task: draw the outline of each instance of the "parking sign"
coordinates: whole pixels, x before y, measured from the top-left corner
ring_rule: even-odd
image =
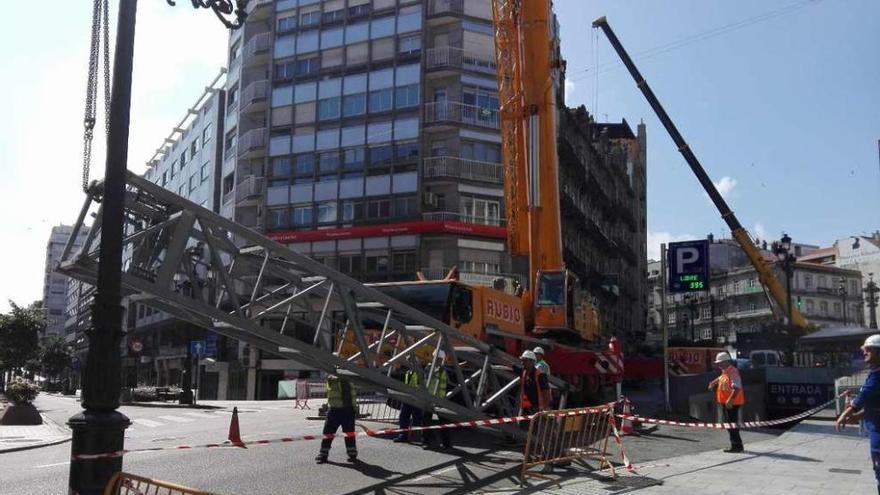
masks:
[[[190,353],[194,356],[198,357],[202,357],[205,355],[206,347],[206,342],[203,340],[195,340],[190,342]]]
[[[668,284],[669,292],[675,293],[705,291],[709,289],[710,270],[709,265],[709,242],[705,240],[670,243],[667,252],[667,263],[669,275]]]

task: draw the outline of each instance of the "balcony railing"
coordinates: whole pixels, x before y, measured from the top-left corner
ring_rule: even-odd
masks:
[[[237,184],[235,191],[236,202],[240,202],[262,196],[264,191],[265,181],[264,177],[249,176]]]
[[[423,160],[424,166],[424,178],[430,178],[443,177],[481,181],[499,184],[503,184],[503,171],[502,164],[498,163],[466,159],[450,156],[429,157]]]
[[[448,101],[441,101],[437,102],[430,102],[425,104],[425,123],[438,123],[449,122],[466,124],[495,129],[499,129],[499,116],[498,109],[465,104],[460,102]]]
[[[771,310],[768,306],[763,308],[759,308],[732,312],[727,313],[726,316],[729,319],[749,318],[753,317],[766,316],[773,314]]]
[[[267,32],[258,34],[251,38],[245,45],[243,51],[243,58],[246,62],[246,63],[254,60],[256,56],[265,54],[267,55],[269,51],[270,41],[270,33]]]
[[[266,103],[268,99],[269,91],[269,82],[266,80],[259,80],[251,83],[242,91],[241,102],[242,111],[246,112],[255,106],[255,104]]]
[[[429,212],[423,213],[423,219],[431,221],[457,221],[465,223],[474,224],[496,226],[503,226],[503,220],[498,217],[470,215],[447,211],[442,211],[440,212]]]
[[[426,50],[426,64],[427,68],[442,68],[446,67],[467,69],[486,72],[494,74],[496,71],[496,64],[494,58],[490,55],[479,54],[474,52],[467,51],[461,48],[445,46],[432,48]]]
[[[459,14],[464,14],[464,0],[429,0],[427,16],[450,13]]]
[[[266,128],[258,128],[247,132],[238,139],[238,151],[239,157],[256,151],[264,150],[266,146]]]

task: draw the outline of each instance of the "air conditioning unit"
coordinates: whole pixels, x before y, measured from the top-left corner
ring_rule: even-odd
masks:
[[[432,192],[423,192],[423,201],[424,205],[431,206],[435,207],[438,206],[439,200],[438,195]]]

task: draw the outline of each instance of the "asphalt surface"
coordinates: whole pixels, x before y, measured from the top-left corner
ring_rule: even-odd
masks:
[[[335,440],[329,464],[317,465],[313,461],[319,443],[307,441],[260,446],[243,449],[174,450],[126,455],[123,470],[134,473],[223,494],[258,494],[303,493],[316,494],[421,493],[458,494],[488,492],[517,487],[521,447],[501,444],[495,437],[471,431],[453,432],[456,448],[451,451],[424,451],[418,445],[400,444],[377,438],[359,438],[360,462],[346,463],[342,441]],[[126,433],[126,449],[221,442],[226,439],[231,415],[229,409],[200,410],[124,406],[120,410],[134,422]],[[69,467],[70,443],[0,455],[0,495],[65,494]],[[636,465],[644,465],[674,456],[724,448],[728,442],[726,432],[675,427],[663,427],[624,440],[627,453]],[[319,433],[323,423],[305,418],[316,411],[292,410],[290,403],[250,402],[239,406],[241,432],[244,441]],[[75,399],[41,395],[36,403],[43,413],[62,424],[81,409]],[[780,430],[743,433],[745,445],[777,436]],[[392,426],[372,423],[364,426],[379,428]],[[616,446],[608,447],[616,461]]]

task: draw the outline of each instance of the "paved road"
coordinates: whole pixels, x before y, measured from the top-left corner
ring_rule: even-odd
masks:
[[[224,494],[264,494],[295,493],[326,494],[411,493],[463,494],[516,488],[520,456],[519,447],[503,447],[492,437],[471,432],[454,434],[457,448],[450,452],[424,451],[416,445],[394,444],[387,440],[367,438],[358,443],[362,461],[355,464],[345,462],[342,444],[334,445],[330,463],[316,467],[313,460],[318,446],[316,442],[299,442],[242,449],[219,449],[192,451],[166,451],[128,455],[125,460],[125,470],[132,472]],[[126,433],[126,448],[135,448],[218,442],[226,438],[230,415],[229,409],[198,410],[125,406],[120,410],[133,421]],[[56,446],[0,455],[3,468],[0,478],[0,495],[66,493],[70,443]],[[683,454],[723,448],[727,442],[723,432],[675,428],[666,428],[638,437],[627,437],[626,449],[637,465]],[[291,409],[290,403],[268,402],[248,402],[239,407],[243,440],[265,439],[321,432],[321,422],[306,420],[306,412]],[[74,399],[43,395],[36,402],[44,413],[61,423],[80,409]],[[774,437],[776,432],[747,432],[744,437],[747,444]]]

